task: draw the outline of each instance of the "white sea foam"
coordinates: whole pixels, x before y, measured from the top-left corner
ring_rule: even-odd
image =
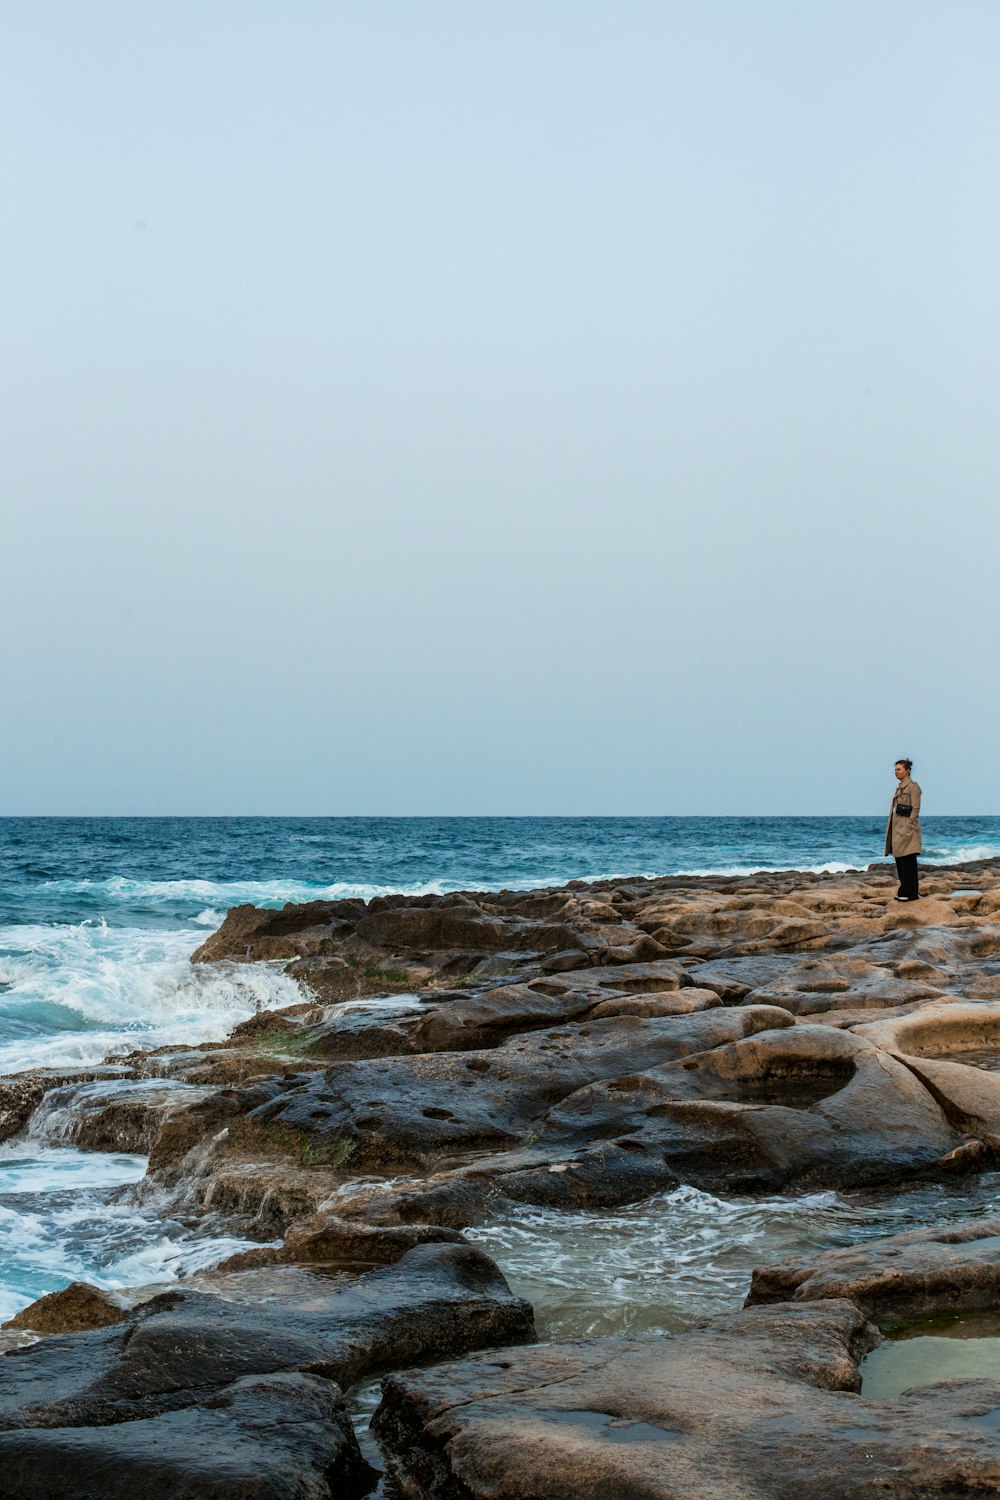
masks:
[[[0,1293],[0,1318],[8,1318],[38,1297],[79,1277],[104,1288],[173,1281],[247,1246],[250,1242],[227,1235],[196,1235],[175,1221],[158,1218],[155,1208],[109,1199],[109,1190],[137,1181],[146,1170],[144,1157],[17,1142],[0,1146],[0,1262],[4,1266]]]
[[[191,965],[189,956],[202,938],[198,930],[157,931],[110,927],[101,921],[71,925],[0,927],[0,1023],[0,1072],[13,1072],[36,1066],[71,1066],[96,1062],[110,1052],[120,1053],[136,1047],[223,1039],[235,1024],[257,1011],[295,1003],[303,997],[295,981],[271,964]]]
[[[945,846],[928,845],[924,850],[922,858],[925,863],[940,864],[958,864],[1000,857],[1000,845],[996,844],[980,843],[976,844]]]
[[[177,880],[140,880],[116,876],[101,880],[59,880],[43,882],[43,889],[52,894],[106,896],[110,907],[129,903],[155,906],[159,904],[174,906],[179,902],[205,903],[213,916],[219,910],[246,903],[270,906],[282,904],[351,898],[369,900],[377,896],[399,893],[410,895],[434,895],[457,887],[438,881],[420,882],[398,885],[342,881],[326,884],[286,879],[219,881],[200,878]],[[210,914],[206,909],[196,921]]]

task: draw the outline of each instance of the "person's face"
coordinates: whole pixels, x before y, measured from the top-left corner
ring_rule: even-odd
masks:
[[[895,766],[895,775],[898,781],[903,782],[906,778],[907,780],[908,772],[902,762],[897,762]]]

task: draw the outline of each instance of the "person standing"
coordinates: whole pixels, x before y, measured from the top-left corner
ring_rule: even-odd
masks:
[[[895,774],[898,784],[893,797],[886,829],[885,854],[894,856],[899,879],[896,901],[912,901],[919,899],[917,855],[922,851],[922,836],[919,818],[921,799],[921,788],[911,777],[912,759],[900,759],[895,764]]]

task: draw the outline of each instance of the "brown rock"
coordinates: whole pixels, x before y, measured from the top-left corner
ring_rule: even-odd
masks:
[[[917,1059],[903,1057],[899,1058],[925,1086],[955,1128],[980,1140],[994,1151],[1000,1151],[1000,1075],[963,1064],[935,1059]]]
[[[351,1174],[435,1169],[447,1158],[451,1163],[472,1153],[522,1146],[558,1102],[597,1079],[616,1078],[771,1026],[794,1023],[788,1014],[768,1007],[747,1007],[737,1011],[718,1009],[692,1015],[649,1018],[613,1017],[584,1025],[529,1032],[489,1051],[427,1054],[336,1064],[252,1111],[241,1127],[243,1146],[254,1149],[253,1133],[294,1133],[308,1138],[317,1165],[349,1162]]]
[[[827,1027],[801,1025],[756,1034],[684,1059],[579,1090],[550,1111],[538,1144],[544,1150],[588,1136],[631,1151],[631,1165],[594,1146],[595,1159],[624,1178],[656,1163],[672,1167],[678,1179],[713,1191],[782,1186],[791,1183],[825,1186],[893,1181],[938,1168],[945,1172],[961,1164],[945,1161],[964,1141],[909,1069],[853,1034]],[[576,1152],[573,1171],[589,1171],[584,1158]]]
[[[870,1319],[917,1318],[949,1312],[1000,1309],[1000,1219],[990,1219],[963,1226],[915,1231],[755,1269],[746,1305],[822,1300],[833,1297],[850,1298]]]
[[[600,1019],[605,1017],[630,1015],[646,1017],[690,1014],[695,1012],[717,1007],[723,1002],[714,990],[688,987],[674,992],[627,995],[602,1001],[587,1013],[589,1019]]]
[[[217,1270],[224,1271],[271,1265],[320,1263],[329,1264],[340,1263],[350,1266],[393,1264],[416,1245],[431,1243],[466,1244],[460,1232],[439,1226],[415,1224],[391,1227],[351,1221],[331,1215],[315,1215],[289,1224],[282,1247],[262,1247],[238,1253],[219,1263]]]
[[[874,1021],[869,1025],[858,1029],[858,1034],[866,1037],[887,1051],[919,1057],[939,1057],[973,1053],[994,1053],[1000,1063],[1000,1004],[979,1003],[965,1004],[958,1000],[944,999],[936,1003],[923,1005],[910,1015],[895,1021]]]
[[[57,1334],[100,1328],[121,1322],[128,1316],[128,1305],[114,1293],[103,1290],[84,1282],[74,1281],[61,1290],[45,1295],[1,1325],[5,1329],[26,1329],[41,1334]]]
[[[864,1400],[859,1394],[858,1358],[880,1338],[850,1301],[828,1301],[751,1309],[675,1337],[587,1340],[477,1357],[432,1370],[392,1376],[383,1382],[383,1399],[372,1424],[388,1453],[391,1478],[411,1500],[633,1500],[812,1500],[856,1500],[875,1494],[905,1500],[994,1494],[1000,1484],[1000,1437],[994,1415],[1000,1404],[1000,1382],[980,1381],[925,1388],[892,1400]]]

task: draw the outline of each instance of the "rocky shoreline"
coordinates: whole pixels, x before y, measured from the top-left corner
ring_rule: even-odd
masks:
[[[24,1309],[0,1336],[0,1496],[268,1497],[313,1500],[395,1494],[419,1500],[745,1500],[814,1494],[959,1497],[1000,1493],[1000,1377],[929,1385],[886,1400],[862,1396],[861,1360],[883,1342],[878,1323],[1000,1311],[1000,1224],[981,1217],[756,1269],[746,1308],[680,1333],[537,1343],[531,1309],[463,1233],[516,1208],[602,1213],[685,1184],[720,1195],[829,1189],[891,1192],[919,1182],[952,1182],[1000,1167],[1000,860],[928,871],[920,904],[898,906],[884,865],[859,874],[623,879],[532,891],[314,902],[272,910],[238,906],[193,956],[201,965],[255,962],[284,966],[307,998],[283,1011],[260,1012],[221,1043],[137,1053],[82,1072],[21,1074],[0,1082],[0,1139],[42,1126],[84,1149],[148,1153],[147,1178],[133,1192],[192,1222],[225,1221],[259,1244],[176,1287],[107,1293],[77,1283]],[[379,1448],[359,1449],[343,1393],[384,1374],[383,1398],[371,1426]]]

